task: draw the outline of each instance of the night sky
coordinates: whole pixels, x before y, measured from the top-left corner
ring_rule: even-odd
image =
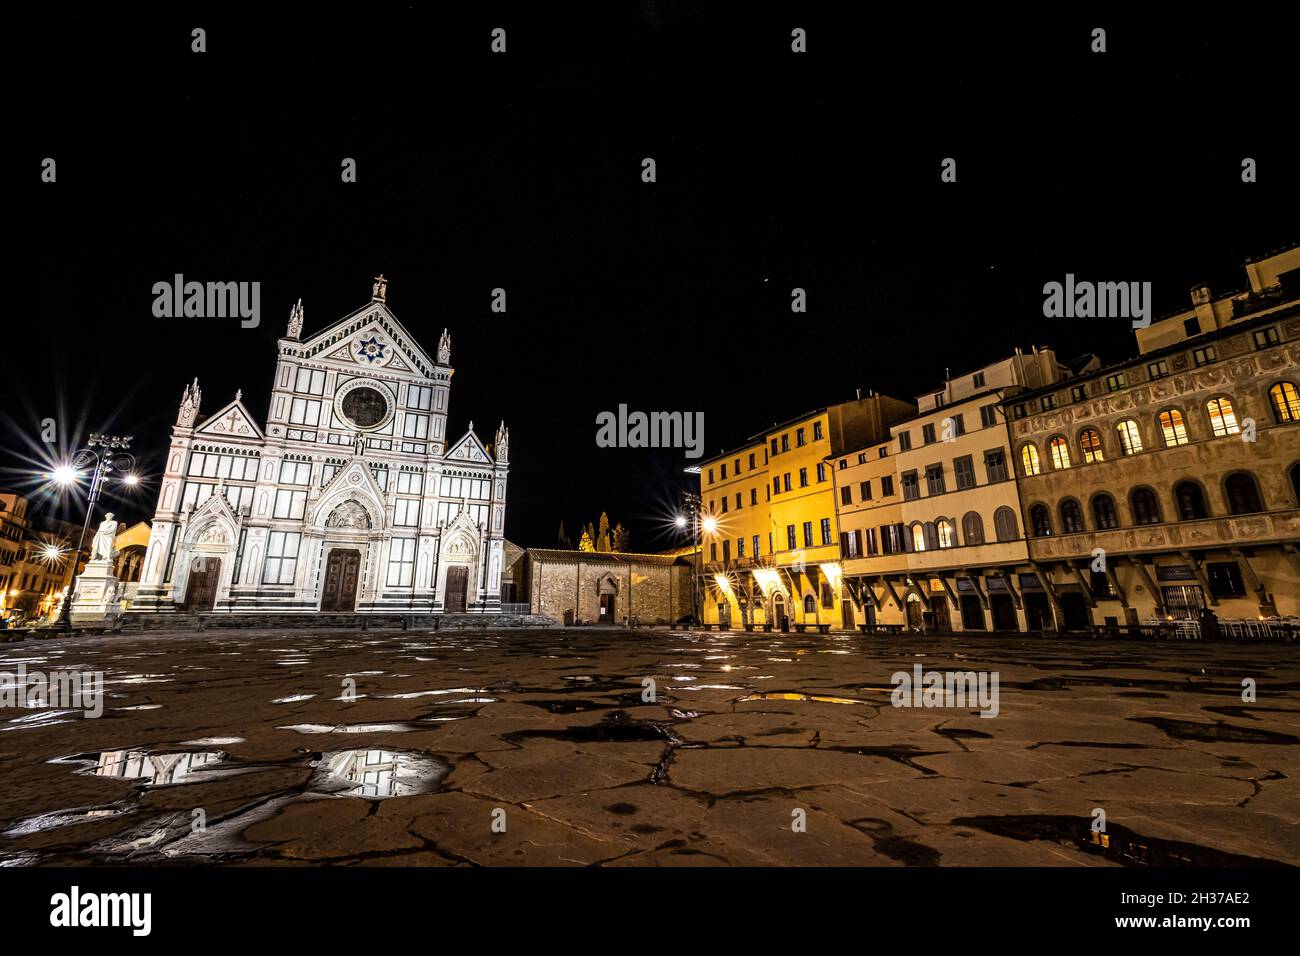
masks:
[[[449,435],[459,437],[471,418],[484,441],[503,417],[512,429],[507,537],[526,546],[553,546],[562,518],[571,533],[606,510],[647,551],[674,543],[664,527],[684,477],[682,452],[597,449],[595,416],[604,409],[703,411],[710,456],[774,422],[871,388],[909,400],[954,375],[1034,344],[1116,360],[1136,351],[1127,321],[1043,319],[1042,284],[1065,277],[1153,282],[1156,316],[1187,307],[1190,286],[1207,281],[1217,295],[1244,287],[1243,261],[1299,241],[1293,38],[1259,18],[1148,23],[1100,10],[1031,22],[920,7],[906,20],[836,11],[702,15],[684,3],[602,4],[600,18],[522,16],[500,7],[456,18],[442,7],[302,7],[301,22],[226,13],[36,13],[10,37],[27,66],[12,86],[9,236],[21,271],[11,277],[2,413],[4,465],[30,469],[41,418],[56,417],[65,444],[96,430],[133,434],[154,495],[182,387],[197,375],[210,413],[243,389],[245,404],[264,422],[276,352],[292,303],[302,297],[308,335],[369,302],[373,275],[388,276],[390,308],[431,353],[445,325],[454,339]],[[235,319],[154,319],[152,285],[180,272],[189,280],[262,282],[262,325],[244,330]],[[152,493],[113,505],[129,521],[152,515]],[[1108,53],[1089,52],[1093,26],[1108,28]],[[790,29],[807,29],[809,53],[790,53]],[[1240,182],[1242,157],[1258,160],[1259,183]],[[490,29],[507,29],[507,54],[490,53]],[[208,53],[190,53],[192,27],[206,28]],[[791,314],[790,292],[807,289],[809,313]],[[958,182],[940,183],[939,163],[956,157]],[[357,159],[357,183],[339,182],[342,158]],[[508,313],[490,312],[492,288],[506,288]],[[44,156],[57,160],[57,183],[39,182]],[[658,182],[641,182],[642,158],[656,159]],[[0,480],[24,488],[20,472]]]

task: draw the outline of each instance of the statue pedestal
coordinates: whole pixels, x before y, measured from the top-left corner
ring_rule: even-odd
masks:
[[[89,562],[82,574],[78,576],[75,582],[70,612],[71,620],[74,625],[111,625],[117,622],[121,612],[118,596],[120,583],[113,573],[111,560],[99,560]]]

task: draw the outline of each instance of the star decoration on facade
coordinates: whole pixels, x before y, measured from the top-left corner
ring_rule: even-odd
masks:
[[[385,358],[386,344],[378,341],[376,337],[372,335],[368,340],[361,340],[359,344],[358,356],[363,357],[369,362],[373,363],[374,361]]]

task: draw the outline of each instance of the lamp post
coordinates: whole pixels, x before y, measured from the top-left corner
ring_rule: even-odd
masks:
[[[698,595],[700,572],[700,553],[702,546],[700,539],[700,509],[701,501],[698,494],[691,492],[682,492],[682,505],[687,515],[679,515],[677,521],[679,527],[685,527],[689,521],[692,536],[694,573],[692,579],[692,625],[697,626],[700,621]]]
[[[103,485],[113,471],[127,471],[122,480],[129,486],[134,486],[139,481],[130,471],[136,464],[135,457],[128,452],[132,436],[117,436],[92,433],[85,447],[76,452],[68,464],[56,468],[53,475],[56,482],[66,485],[74,483],[81,470],[93,464],[86,508],[86,515],[78,543],[69,560],[69,571],[60,615],[59,628],[66,631],[71,629],[70,609],[72,601],[77,565]]]

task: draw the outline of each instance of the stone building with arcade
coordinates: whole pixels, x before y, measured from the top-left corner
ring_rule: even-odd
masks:
[[[259,423],[237,394],[206,415],[198,381],[184,388],[132,612],[327,613],[499,613],[506,552],[504,534],[508,465],[508,432],[503,422],[488,444],[470,426],[463,435],[449,440],[447,422],[452,374],[450,337],[444,329],[434,353],[426,352],[387,306],[387,281],[376,278],[370,303],[305,337],[301,300],[292,310],[286,334],[281,338],[266,421]]]

